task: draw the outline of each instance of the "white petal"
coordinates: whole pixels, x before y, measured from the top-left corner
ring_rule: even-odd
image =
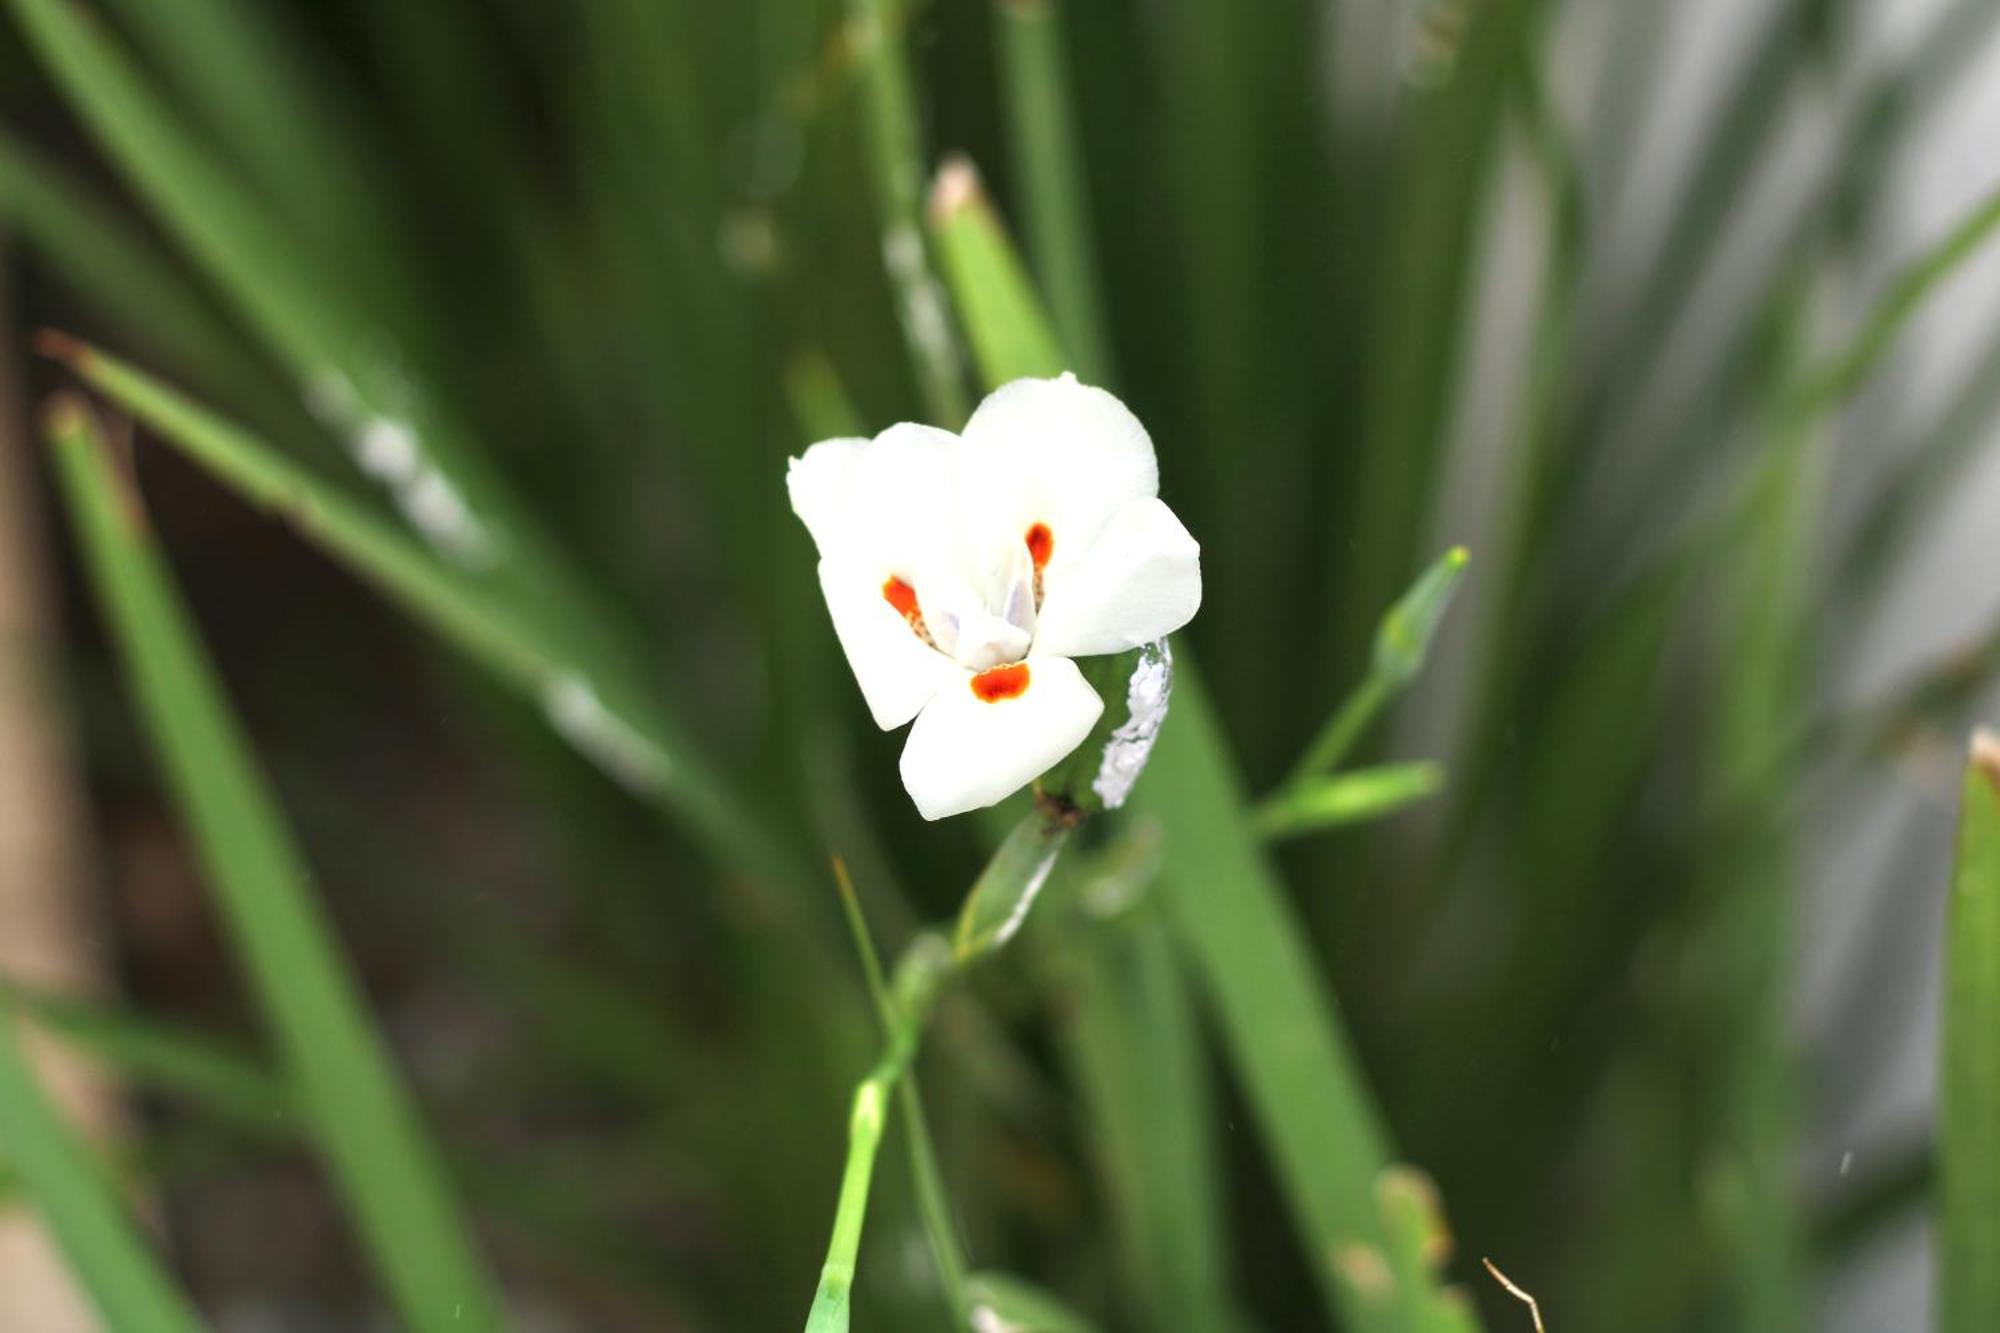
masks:
[[[790,463],[787,482],[793,507],[812,535],[822,557],[867,556],[909,579],[917,566],[935,560],[950,548],[958,438],[949,432],[911,423],[892,426],[870,440],[838,439],[818,443]]]
[[[962,674],[949,658],[923,642],[899,612],[885,600],[882,589],[884,578],[879,565],[857,559],[823,559],[819,565],[820,582],[838,639],[878,727],[888,731],[910,720],[955,676]]]
[[[1088,549],[1110,516],[1132,502],[1158,495],[1158,466],[1153,444],[1141,423],[1116,397],[1066,374],[1056,379],[1020,379],[998,388],[981,403],[964,429],[965,457],[961,478],[961,506],[967,513],[989,516],[1006,542],[1018,544],[1032,523],[1047,523],[1054,537],[1052,563],[1060,563]]]
[[[1043,601],[1035,634],[1035,650],[1073,657],[1122,652],[1160,638],[1185,625],[1198,610],[1201,599],[1199,546],[1171,510],[1159,499],[1145,499],[1125,507],[1110,519],[1090,548],[1065,567],[1052,563],[1046,572]]]
[[[910,733],[900,762],[903,782],[925,819],[934,820],[995,804],[1047,771],[1085,739],[1105,705],[1069,659],[1033,654],[1026,661],[1028,687],[1017,697],[988,703],[973,691],[973,673],[961,670],[922,711]]]

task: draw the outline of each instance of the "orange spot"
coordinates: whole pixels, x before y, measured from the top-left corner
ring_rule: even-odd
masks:
[[[883,585],[882,592],[885,600],[904,618],[914,620],[921,615],[917,597],[911,585],[899,578],[891,576]]]
[[[1038,572],[1046,565],[1052,553],[1053,539],[1051,531],[1047,525],[1037,522],[1028,529],[1025,535],[1025,540],[1035,568]]]
[[[1019,697],[1027,691],[1030,681],[1029,667],[1024,662],[994,667],[975,675],[970,682],[973,693],[984,702],[994,703]]]

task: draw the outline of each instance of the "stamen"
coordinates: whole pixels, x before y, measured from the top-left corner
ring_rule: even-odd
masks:
[[[911,585],[899,577],[892,576],[883,584],[882,593],[884,598],[909,624],[918,637],[931,646],[936,646],[927,626],[914,589]]]
[[[1019,697],[1027,691],[1030,681],[1030,671],[1025,661],[991,668],[974,676],[970,683],[973,693],[984,702],[994,703]]]
[[[1052,532],[1046,524],[1037,522],[1028,529],[1025,536],[1025,541],[1035,567],[1038,572],[1046,565],[1052,553],[1053,541]]]
[[[1035,605],[1038,612],[1043,600],[1043,571],[1053,551],[1053,534],[1045,523],[1035,522],[1025,533],[1025,542],[1033,564],[1033,593]]]

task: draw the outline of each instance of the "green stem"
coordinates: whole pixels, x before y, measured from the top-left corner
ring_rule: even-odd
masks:
[[[888,986],[863,927],[854,895],[841,870],[843,901],[862,950],[864,969],[886,1030],[885,1053],[856,1089],[850,1121],[848,1155],[826,1260],[806,1325],[806,1333],[843,1333],[849,1326],[850,1293],[873,1168],[892,1093],[901,1096],[910,1124],[912,1161],[920,1207],[955,1321],[963,1322],[967,1314],[966,1262],[959,1245],[914,1079],[906,1078],[918,1050],[924,1025],[942,988],[965,969],[1003,947],[1020,924],[1067,838],[1071,824],[1036,808],[1005,839],[968,893],[952,945],[927,932],[912,940]]]
[[[1317,774],[1330,771],[1347,755],[1390,700],[1392,693],[1389,681],[1379,672],[1371,670],[1317,735],[1281,788],[1287,790]]]
[[[902,1073],[904,1062],[891,1055],[857,1087],[850,1118],[849,1149],[831,1238],[820,1281],[806,1324],[807,1333],[834,1333],[848,1329],[851,1292],[873,1166],[886,1120],[887,1098]]]

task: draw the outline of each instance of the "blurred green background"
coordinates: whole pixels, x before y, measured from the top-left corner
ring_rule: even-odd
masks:
[[[975,1264],[1034,1280],[1105,1330],[1323,1329],[1368,1276],[1299,1232],[1313,1196],[1375,1216],[1343,1125],[1275,1114],[1240,990],[1274,921],[1357,1064],[1387,1154],[1434,1177],[1459,1244],[1445,1266],[1494,1330],[1529,1324],[1476,1262],[1487,1254],[1536,1295],[1556,1331],[1925,1327],[1923,1284],[1852,1278],[1926,1214],[1928,1064],[1897,1062],[1933,989],[1960,744],[2000,666],[1992,465],[2000,332],[1983,296],[1947,327],[1922,322],[1995,223],[2000,108],[1961,95],[1993,74],[1991,0],[1892,7],[1840,0],[1697,6],[1550,0],[980,0],[588,0],[14,0],[0,40],[5,466],[18,480],[8,584],[41,611],[7,627],[34,659],[0,724],[51,736],[0,783],[62,870],[0,851],[0,886],[69,922],[7,955],[9,996],[110,1077],[93,1102],[166,1265],[210,1325],[239,1330],[383,1327],[392,1307],[309,1140],[316,1114],[272,1069],[315,1058],[246,975],[242,945],[162,780],[31,425],[38,402],[75,375],[28,352],[34,329],[60,327],[178,388],[393,527],[400,506],[450,577],[499,601],[653,720],[640,745],[448,646],[324,550],[309,507],[260,514],[142,407],[128,462],[156,537],[517,1326],[544,1330],[795,1327],[817,1280],[841,1168],[848,1099],[879,1039],[825,862],[843,855],[884,953],[956,910],[993,829],[918,821],[838,655],[782,484],[785,459],[816,438],[917,419],[955,428],[999,363],[975,308],[991,259],[926,226],[924,194],[948,152],[974,163],[1081,377],[1118,391],[1154,435],[1167,499],[1204,545],[1205,607],[1180,645],[1200,666],[1221,747],[1162,761],[1221,781],[1222,807],[1181,782],[1115,816],[1051,888],[1026,939],[940,1002],[920,1064],[946,1192]],[[1427,672],[1349,761],[1440,760],[1445,790],[1389,818],[1259,844],[1234,801],[1273,790],[1368,668],[1379,617],[1441,550],[1466,542],[1473,562]],[[901,1149],[879,1168],[855,1301],[861,1329],[948,1327]],[[1944,216],[1912,223],[1912,153],[1947,120],[1979,144]],[[1910,552],[1947,521],[1985,534],[1942,580],[1908,578]],[[383,420],[407,422],[438,484],[383,463]],[[1915,1108],[1858,1137],[1850,1111],[1893,1079]],[[1917,819],[1852,858],[1840,829],[1914,807]]]

